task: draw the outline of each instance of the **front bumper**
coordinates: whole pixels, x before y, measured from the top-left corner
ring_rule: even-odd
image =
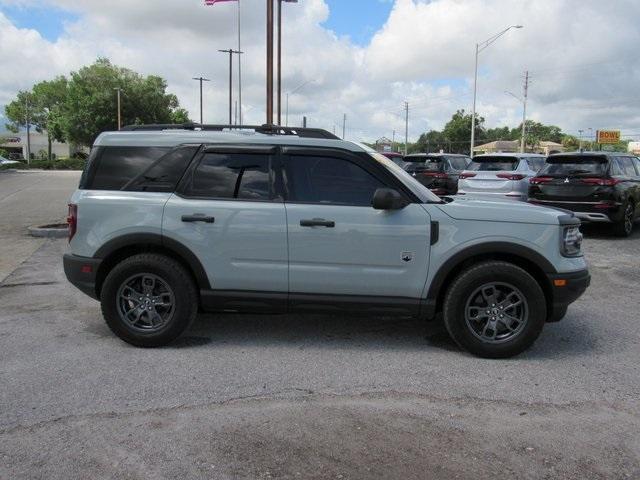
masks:
[[[548,314],[548,318],[554,318],[554,313],[564,310],[569,305],[578,299],[586,290],[590,284],[591,277],[587,269],[579,271],[566,273],[548,274],[549,282],[551,286],[551,310]]]
[[[66,253],[63,257],[64,272],[69,282],[71,283],[84,293],[93,298],[98,299],[96,288],[96,281],[98,269],[102,260],[92,258],[77,256],[72,254]]]

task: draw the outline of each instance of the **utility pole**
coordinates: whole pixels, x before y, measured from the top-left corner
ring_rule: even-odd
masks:
[[[203,82],[209,82],[210,80],[201,76],[199,77],[194,77],[193,80],[195,80],[199,81],[199,90],[200,118],[200,122],[201,126],[204,122],[203,121]]]
[[[405,101],[405,143],[404,154],[407,155],[408,153],[408,130],[409,110],[409,103]]]
[[[523,88],[523,115],[522,126],[521,149],[521,153],[525,153],[525,148],[526,126],[526,115],[528,94],[529,84],[529,71],[525,71],[525,76]]]
[[[273,43],[274,21],[273,9],[274,7],[273,0],[267,0],[267,12],[266,19],[267,23],[266,28],[266,107],[266,122],[269,126],[273,124],[273,51],[274,47]]]
[[[238,54],[238,98],[239,96],[238,105],[238,116],[239,124],[242,125],[242,79],[241,56],[242,55]],[[237,13],[238,35],[238,46],[237,50],[242,52],[241,45],[241,8],[240,6],[241,0],[237,0]]]
[[[281,83],[282,77],[282,30],[282,0],[278,0],[277,23],[278,23],[277,30],[277,102],[277,125],[281,125],[281,99],[282,87],[281,89],[282,81]]]
[[[345,112],[343,115],[342,138],[343,140],[345,139],[346,129],[346,120],[347,116]]]
[[[28,95],[25,100],[25,120],[27,136],[27,146],[26,144],[27,150],[26,149],[27,157],[27,164],[30,164],[31,147],[30,140],[30,121],[29,108],[30,108]]]
[[[233,76],[232,72],[233,68],[232,69],[233,63],[233,53],[240,55],[244,52],[231,49],[226,50],[218,50],[219,52],[224,53],[229,53],[229,123],[227,124],[232,125],[233,123]]]
[[[396,132],[394,128],[392,135],[392,151],[395,152],[395,136]]]

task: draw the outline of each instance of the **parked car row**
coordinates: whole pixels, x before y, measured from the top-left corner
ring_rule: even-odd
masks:
[[[402,168],[437,195],[479,195],[487,197],[513,199],[572,211],[581,220],[590,222],[611,223],[615,235],[629,236],[640,213],[640,160],[633,155],[613,152],[574,152],[545,156],[536,154],[506,153],[479,155],[471,159],[467,156],[448,154],[414,154],[394,159]]]

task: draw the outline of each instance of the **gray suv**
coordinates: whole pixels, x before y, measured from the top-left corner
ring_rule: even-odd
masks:
[[[163,346],[180,336],[200,311],[277,313],[316,312],[409,316],[431,319],[441,312],[449,334],[460,346],[477,355],[496,358],[512,356],[531,346],[547,321],[557,321],[588,286],[590,278],[581,250],[580,221],[568,213],[531,205],[460,198],[441,200],[391,160],[360,144],[343,141],[323,130],[262,126],[231,129],[226,126],[186,125],[131,126],[119,132],[105,132],[98,137],[69,208],[70,244],[64,259],[65,276],[79,289],[101,302],[103,316],[113,332],[126,342],[143,347]]]

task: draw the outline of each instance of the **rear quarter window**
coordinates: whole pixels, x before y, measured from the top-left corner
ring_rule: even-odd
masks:
[[[452,169],[457,170],[465,170],[467,167],[469,163],[469,159],[468,159],[464,157],[449,157],[448,159]]]
[[[99,147],[93,151],[81,182],[81,188],[97,190],[156,191],[173,191],[199,146],[161,147],[130,147],[118,146],[116,147]]]

